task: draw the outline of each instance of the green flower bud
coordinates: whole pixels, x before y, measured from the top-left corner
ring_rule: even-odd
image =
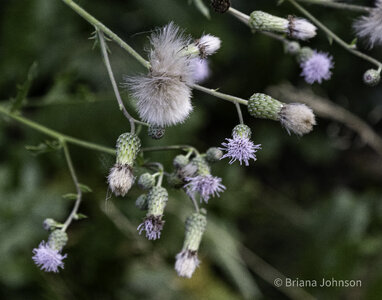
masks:
[[[239,124],[233,128],[232,135],[234,138],[237,137],[246,138],[250,138],[252,133],[251,134],[251,130],[247,125],[243,124]]]
[[[164,210],[168,200],[168,193],[166,189],[162,187],[158,186],[154,186],[149,192],[147,197],[148,205],[148,209],[147,216],[162,216],[164,212]]]
[[[265,94],[260,93],[256,93],[251,96],[248,102],[248,110],[251,116],[258,118],[277,120],[281,119],[279,115],[281,110],[283,106],[283,103]]]
[[[155,180],[154,176],[149,173],[145,173],[141,175],[138,180],[138,184],[140,188],[147,190],[151,189],[155,184]]]
[[[364,83],[370,86],[376,86],[380,81],[381,75],[380,77],[380,72],[377,72],[379,71],[372,69],[370,69],[366,71],[363,76]]]
[[[284,51],[287,53],[295,55],[295,54],[299,54],[300,50],[301,50],[300,45],[299,43],[294,41],[289,41],[291,42],[285,42],[284,45]]]
[[[304,62],[310,58],[314,53],[314,52],[311,48],[307,47],[302,47],[297,54],[297,61],[300,63]]]
[[[147,210],[148,208],[148,202],[147,198],[148,198],[146,194],[143,194],[141,195],[137,198],[135,203],[136,207],[140,209],[141,210]]]
[[[222,158],[223,154],[222,150],[219,149],[215,147],[212,147],[208,149],[206,153],[206,159],[208,163],[214,163],[218,161]]]
[[[56,221],[55,220],[51,218],[48,218],[44,220],[43,224],[43,228],[48,231],[53,230],[60,226],[61,224]]]
[[[250,14],[250,18],[249,22],[253,29],[261,31],[269,31],[283,33],[287,32],[288,28],[289,21],[287,19],[278,17],[261,11],[254,11]]]
[[[187,156],[183,155],[178,155],[174,158],[173,163],[174,167],[178,169],[181,168],[185,167],[189,162],[189,158]]]
[[[58,230],[51,231],[53,232],[49,235],[48,243],[49,247],[55,250],[61,251],[62,249],[66,244],[68,240],[68,236],[67,236],[66,232],[63,231],[58,229]]]
[[[210,168],[207,162],[202,156],[198,155],[192,159],[191,164],[197,168],[197,171],[196,171],[198,175],[209,175],[210,173]]]
[[[205,215],[198,213],[193,213],[192,215],[187,218],[185,228],[185,238],[183,246],[183,249],[185,249],[193,251],[198,251],[201,240],[204,232],[205,232],[207,224],[207,220]]]
[[[133,166],[135,160],[139,152],[141,147],[141,143],[139,137],[134,134],[129,133],[125,133],[120,135],[117,141],[116,148],[117,160],[117,164],[123,165],[126,164],[130,166]]]
[[[160,139],[164,136],[165,132],[165,127],[154,125],[150,125],[148,128],[148,136],[152,138],[152,139],[156,139],[156,140]]]

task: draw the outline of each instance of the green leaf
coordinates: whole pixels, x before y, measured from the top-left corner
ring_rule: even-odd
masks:
[[[81,213],[78,213],[74,215],[74,219],[77,220],[79,220],[89,218],[87,216]]]
[[[92,189],[86,185],[85,184],[81,184],[80,182],[79,187],[83,193],[87,193],[92,192]]]
[[[199,11],[208,19],[210,19],[210,12],[208,8],[204,3],[202,0],[193,0],[194,4]]]
[[[41,154],[59,150],[60,149],[62,148],[62,145],[60,141],[56,140],[47,140],[43,142],[36,146],[28,145],[25,146],[26,150],[30,152],[31,154],[36,156]]]
[[[20,110],[26,103],[26,98],[30,89],[33,80],[36,78],[37,74],[37,64],[38,63],[34,62],[29,69],[26,81],[22,84],[17,86],[17,92],[16,97],[11,100],[11,106],[10,111],[13,113]]]
[[[77,198],[77,194],[73,193],[67,193],[69,194],[65,194],[62,196],[64,199],[71,200],[76,200]]]
[[[356,48],[357,40],[358,42],[357,38],[354,38],[350,44],[351,49],[352,48]]]
[[[328,35],[327,37],[330,45],[332,45],[333,41],[333,38],[332,37]]]
[[[277,3],[278,6],[282,4],[284,4],[282,3],[286,0],[279,0]]]

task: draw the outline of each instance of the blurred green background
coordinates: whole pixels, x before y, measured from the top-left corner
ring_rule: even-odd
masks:
[[[357,134],[340,123],[320,118],[313,132],[302,138],[290,136],[276,122],[252,119],[245,111],[245,120],[252,129],[254,142],[262,144],[263,150],[258,152],[258,160],[249,167],[229,165],[225,159],[213,166],[213,173],[222,178],[228,190],[207,205],[209,225],[199,253],[202,263],[191,280],[178,278],[173,268],[175,255],[181,248],[184,234],[183,223],[192,206],[182,192],[171,189],[162,239],[154,242],[147,241],[135,231],[145,213],[135,208],[134,203],[141,191],[135,186],[127,197],[106,199],[106,177],[114,157],[74,146],[70,148],[80,181],[92,188],[93,192],[85,195],[81,210],[89,218],[74,223],[69,229],[69,243],[63,252],[68,254],[64,270],[57,274],[43,273],[32,263],[32,249],[48,236],[41,226],[47,216],[63,221],[74,204],[60,195],[75,191],[61,151],[34,156],[25,149],[25,145],[36,145],[50,138],[2,116],[0,123],[0,299],[310,299],[382,299],[382,293],[382,184],[382,158],[363,142]],[[4,103],[17,94],[17,85],[26,80],[28,70],[35,61],[38,65],[36,77],[33,81],[23,115],[60,132],[111,147],[120,133],[129,129],[129,124],[118,109],[99,51],[89,38],[94,29],[59,0],[2,0],[0,4],[0,97]],[[223,40],[222,48],[210,61],[212,76],[203,84],[246,99],[256,92],[265,92],[268,86],[288,81],[299,87],[306,87],[295,59],[284,53],[281,43],[259,34],[252,35],[249,29],[229,15],[211,14],[210,21],[186,0],[80,0],[79,4],[104,23],[144,56],[149,31],[172,20],[195,37],[208,32]],[[368,122],[378,134],[382,131],[382,85],[372,88],[363,85],[362,74],[372,66],[336,45],[331,45],[320,31],[317,37],[305,45],[332,53],[336,65],[331,80],[313,88],[315,93],[328,98]],[[195,111],[185,124],[168,129],[161,141],[150,140],[143,129],[141,136],[144,145],[190,144],[202,151],[221,144],[238,122],[234,105],[195,91],[193,102]],[[362,279],[362,288],[275,288],[272,282],[282,274],[291,279]],[[311,6],[310,11],[348,42],[353,39],[352,21],[359,14]],[[118,82],[123,83],[123,76],[143,72],[139,64],[115,44],[110,43],[112,65]],[[291,5],[276,6],[276,1],[255,1],[233,0],[233,6],[247,13],[256,8],[280,15],[298,14]],[[147,153],[144,158],[163,162],[170,171],[172,159],[178,152]],[[380,47],[369,54],[382,59]],[[372,0],[358,3],[372,6]],[[128,94],[124,92],[123,97],[128,103]]]

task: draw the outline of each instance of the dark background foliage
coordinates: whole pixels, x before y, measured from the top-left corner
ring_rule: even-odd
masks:
[[[89,218],[74,223],[69,230],[69,242],[64,252],[68,254],[63,272],[50,275],[39,270],[31,260],[32,249],[48,236],[41,226],[46,217],[65,220],[73,201],[61,198],[62,194],[73,192],[74,188],[61,151],[33,156],[25,149],[25,145],[37,145],[48,138],[5,117],[0,123],[0,299],[296,299],[309,297],[300,290],[283,292],[272,285],[279,272],[292,279],[361,279],[362,288],[304,288],[309,294],[322,299],[382,299],[382,249],[381,158],[354,133],[342,124],[320,118],[314,132],[302,138],[288,135],[276,122],[252,119],[245,111],[245,119],[252,129],[255,142],[263,144],[257,162],[242,168],[236,163],[230,166],[225,159],[213,166],[213,173],[221,177],[228,190],[219,198],[212,199],[208,205],[209,226],[200,250],[201,266],[190,280],[179,279],[173,269],[174,257],[182,245],[184,220],[192,205],[180,191],[171,190],[163,237],[157,242],[148,242],[134,231],[144,214],[135,208],[134,201],[141,191],[135,188],[124,198],[115,198],[105,201],[107,189],[105,177],[115,158],[74,146],[70,147],[80,181],[90,186],[94,192],[85,195],[81,211]],[[22,115],[66,134],[112,147],[119,134],[127,130],[129,125],[119,111],[98,49],[92,49],[93,41],[89,39],[93,28],[58,0],[3,0],[0,4],[0,99],[6,102],[17,93],[16,85],[24,82],[33,61],[39,65]],[[305,87],[295,58],[285,54],[279,42],[254,33],[230,16],[212,13],[209,21],[187,0],[108,0],[81,0],[80,4],[143,55],[149,31],[172,20],[196,38],[205,32],[218,36],[223,40],[222,48],[210,61],[212,76],[204,85],[247,99],[255,92],[264,92],[268,86],[288,81],[299,87]],[[381,85],[371,89],[362,83],[362,74],[372,66],[334,44],[330,45],[325,35],[319,32],[318,37],[307,43],[310,47],[330,52],[336,60],[332,80],[313,87],[316,93],[326,97],[364,119],[379,133],[382,129]],[[220,144],[238,122],[234,105],[195,91],[193,103],[196,110],[184,124],[168,129],[163,140],[153,141],[141,133],[144,145],[190,144],[203,151]],[[348,42],[353,39],[352,21],[359,14],[311,6],[310,11]],[[112,65],[118,82],[122,83],[124,75],[143,71],[139,64],[115,44],[110,43]],[[279,15],[298,14],[289,4],[276,6],[276,1],[248,1],[232,0],[234,7],[248,13],[257,8]],[[148,153],[146,159],[162,161],[168,169],[176,152]],[[381,50],[367,51],[382,60]]]

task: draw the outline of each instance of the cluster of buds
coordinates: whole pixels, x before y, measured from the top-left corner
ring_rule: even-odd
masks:
[[[112,167],[108,176],[108,181],[109,187],[113,193],[117,196],[125,196],[130,189],[134,182],[133,168],[134,162],[140,150],[141,144],[140,139],[135,134],[129,133],[124,133],[119,136],[116,145],[116,164]]]
[[[191,278],[196,268],[199,266],[200,262],[197,255],[202,238],[204,232],[205,232],[207,224],[207,220],[205,215],[201,213],[194,213],[187,218],[185,226],[185,236],[183,246],[181,251],[176,256],[175,270],[176,270],[179,276],[184,277]]]

